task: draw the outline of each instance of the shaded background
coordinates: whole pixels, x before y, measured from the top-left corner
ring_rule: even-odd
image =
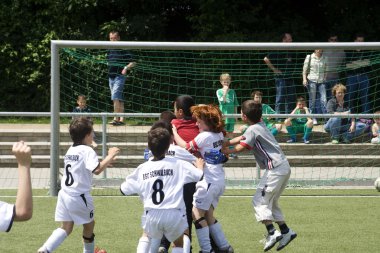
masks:
[[[0,111],[50,111],[50,39],[75,40],[107,40],[108,31],[116,29],[121,32],[122,40],[137,41],[183,41],[216,42],[226,41],[233,42],[279,42],[284,31],[291,32],[295,42],[325,42],[332,31],[337,31],[341,41],[352,41],[355,34],[359,32],[365,34],[366,41],[379,41],[380,14],[380,5],[375,1],[366,0],[356,1],[337,0],[333,1],[322,0],[317,2],[282,0],[261,1],[225,0],[216,1],[192,0],[168,0],[164,1],[150,0],[142,1],[130,0],[126,1],[116,0],[105,1],[97,0],[23,0],[2,0],[0,6]]]

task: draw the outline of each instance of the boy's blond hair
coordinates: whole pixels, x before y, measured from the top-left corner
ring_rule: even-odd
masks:
[[[231,80],[231,78],[230,74],[226,73],[222,73],[220,76],[220,81],[226,79],[227,79]]]

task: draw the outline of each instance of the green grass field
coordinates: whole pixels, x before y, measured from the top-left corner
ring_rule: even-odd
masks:
[[[379,247],[380,193],[373,189],[363,190],[316,190],[286,190],[280,202],[289,226],[298,233],[298,237],[281,252],[330,252],[358,253],[363,252],[378,252]],[[137,197],[112,197],[95,197],[96,244],[106,249],[108,253],[135,252],[138,240],[141,234],[140,219],[142,212],[142,204]],[[220,221],[228,239],[238,253],[263,252],[262,246],[259,242],[265,234],[265,227],[255,221],[250,196],[255,190],[248,190],[240,191],[228,190],[216,210],[216,217]],[[54,213],[56,201],[56,197],[46,197],[46,190],[42,197],[34,197],[34,215],[31,221],[20,223],[14,223],[11,233],[2,233],[0,239],[0,249],[6,253],[35,252],[58,225],[54,220]],[[55,252],[82,252],[81,227],[75,227],[73,232]],[[193,235],[193,252],[198,252],[199,248],[195,237]],[[1,199],[10,202],[14,202],[14,197],[1,197]],[[6,192],[1,191],[2,195],[7,195]],[[275,252],[275,248],[270,251]]]

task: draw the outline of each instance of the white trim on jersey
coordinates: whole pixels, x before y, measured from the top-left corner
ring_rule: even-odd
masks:
[[[93,171],[97,168],[99,164],[99,160],[97,155],[95,151],[90,147],[85,145],[79,145],[75,146],[71,146],[68,150],[64,158],[64,169],[63,176],[61,182],[61,189],[71,196],[76,196],[87,193],[91,192],[92,182],[92,176]]]

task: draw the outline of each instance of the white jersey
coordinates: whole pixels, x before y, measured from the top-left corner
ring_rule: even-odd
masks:
[[[201,170],[194,167],[192,164],[173,157],[165,157],[164,159],[157,161],[150,160],[142,164],[130,175],[126,179],[119,188],[124,195],[139,194],[143,201],[145,210],[158,209],[184,209],[185,207],[183,196],[183,185],[187,183],[199,181],[203,174]]]
[[[224,137],[223,132],[217,133],[206,131],[200,133],[191,141],[187,145],[187,149],[193,152],[199,152],[204,157],[205,152],[212,150],[216,150],[220,151],[223,144]],[[219,183],[224,184],[225,176],[224,167],[223,169],[223,164],[213,164],[205,163],[204,174],[205,180],[209,183]]]
[[[166,154],[166,156],[175,157],[182,160],[192,163],[192,162],[196,161],[196,157],[186,150],[186,149],[174,144],[170,144],[169,148]],[[153,159],[153,155],[150,150],[149,153],[149,159]]]
[[[5,202],[1,202],[0,200],[0,231],[5,232],[9,232],[11,229],[13,222],[15,214],[14,204],[9,204]]]
[[[91,192],[92,178],[92,174],[94,170],[98,167],[99,163],[98,157],[95,151],[91,147],[84,145],[78,145],[76,146],[71,146],[68,150],[64,158],[64,171],[63,176],[61,182],[61,189],[71,196],[77,196]]]

